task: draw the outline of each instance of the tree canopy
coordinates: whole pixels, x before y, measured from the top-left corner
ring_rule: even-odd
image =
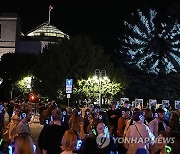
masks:
[[[110,56],[106,54],[102,47],[93,43],[93,42],[89,37],[85,36],[75,36],[68,39],[64,39],[58,44],[50,44],[44,48],[43,52],[40,56],[36,69],[34,72],[38,80],[35,85],[43,95],[47,96],[49,95],[54,98],[58,95],[57,92],[60,88],[64,92],[65,84],[65,79],[70,78],[74,79],[74,83],[76,84],[77,80],[83,79],[87,79],[88,77],[93,75],[96,68],[102,69],[106,69],[109,74],[114,75],[114,66],[110,60]]]

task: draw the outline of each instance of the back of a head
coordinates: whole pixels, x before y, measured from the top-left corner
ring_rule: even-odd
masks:
[[[67,114],[70,114],[71,116],[72,112],[72,108],[71,107],[67,107],[66,110],[67,110]]]
[[[136,112],[141,110],[138,108],[133,108],[135,109],[132,111]]]
[[[79,109],[75,108],[72,113],[72,116],[78,116],[78,110]]]
[[[161,108],[157,108],[159,109],[156,109],[156,113],[165,113],[165,110]]]
[[[152,118],[152,111],[148,108],[147,108],[143,111],[145,111],[145,117],[148,118]]]
[[[141,111],[137,111],[135,112],[134,112],[132,117],[133,119],[133,120],[137,122],[137,121],[141,120],[140,117],[141,116],[143,116],[143,112]]]
[[[74,151],[76,149],[76,145],[78,138],[78,137],[75,131],[73,130],[67,130],[64,134],[61,142],[62,146],[61,145],[62,150],[69,151]]]
[[[14,147],[15,145],[15,154],[35,154],[34,150],[34,146],[33,141],[31,136],[27,134],[20,134],[20,135],[16,137]]]
[[[172,111],[171,116],[169,121],[169,125],[172,126],[177,126],[178,128],[179,122],[179,118],[180,118],[177,113],[173,112]]]
[[[124,108],[124,106],[121,110],[120,114],[119,114],[122,118],[123,114],[124,116],[126,112],[131,110],[127,109],[129,108]]]
[[[53,110],[53,111],[52,113],[53,117],[54,122],[56,120],[60,121],[62,117],[62,114],[60,109],[58,108],[57,108]]]
[[[180,116],[177,114],[179,113],[173,112],[171,114],[172,119],[173,118],[180,118]]]

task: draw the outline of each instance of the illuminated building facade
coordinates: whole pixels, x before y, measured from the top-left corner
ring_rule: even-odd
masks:
[[[10,53],[22,53],[37,54],[42,53],[43,48],[49,43],[59,43],[62,39],[66,38],[69,39],[69,36],[58,29],[54,26],[50,24],[50,20],[42,24],[30,31],[26,34],[21,33],[21,22],[19,16],[16,14],[2,14],[1,12],[0,17],[0,58],[1,58],[3,54]]]
[[[3,54],[10,53],[15,53],[18,46],[19,37],[21,33],[21,22],[19,17],[18,14],[12,13],[0,13],[0,59]]]

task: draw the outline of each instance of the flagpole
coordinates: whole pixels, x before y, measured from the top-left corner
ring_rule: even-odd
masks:
[[[49,7],[49,25],[50,23],[50,11],[51,13],[50,5]]]
[[[49,25],[50,23],[50,13],[53,8],[50,4],[49,9]]]

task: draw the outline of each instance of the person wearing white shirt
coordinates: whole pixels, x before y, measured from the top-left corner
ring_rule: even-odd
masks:
[[[170,130],[170,129],[164,122],[165,112],[162,108],[158,108],[156,111],[157,115],[158,116],[154,118],[156,119],[154,119],[149,123],[149,127],[151,131],[154,135],[156,137],[158,137],[159,133],[159,132],[164,131],[165,131],[169,132]],[[156,152],[158,149],[156,145],[154,145],[150,147],[151,152],[152,154],[156,153]]]

